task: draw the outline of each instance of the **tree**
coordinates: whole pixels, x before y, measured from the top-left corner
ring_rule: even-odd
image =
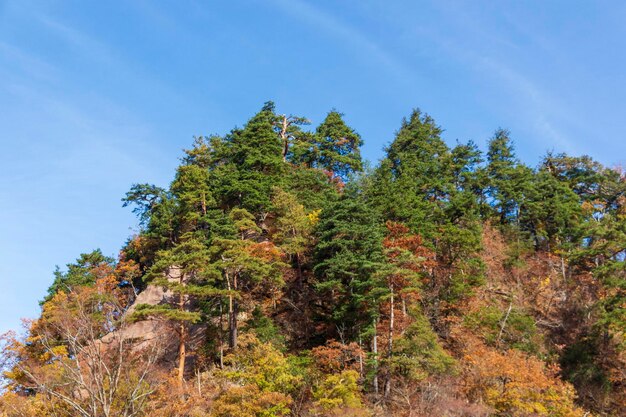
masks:
[[[360,153],[360,147],[363,143],[359,135],[343,121],[343,115],[332,109],[327,115],[323,122],[317,127],[315,135],[317,140],[317,144],[319,157],[318,167],[328,170],[345,181],[350,173],[362,171],[362,163]]]
[[[110,275],[98,279],[94,286],[77,287],[71,292],[60,291],[44,304],[41,318],[31,324],[26,340],[6,335],[2,357],[11,362],[10,371],[3,376],[10,382],[4,389],[22,395],[21,401],[51,416],[66,415],[89,417],[134,417],[143,415],[150,396],[157,386],[155,362],[159,354],[157,345],[144,349],[137,348],[130,339],[125,337],[125,330],[130,323],[129,319],[124,313],[126,304],[114,276]],[[7,411],[3,398],[0,411]]]
[[[168,250],[162,251],[157,254],[157,260],[145,278],[150,284],[164,287],[170,295],[167,303],[155,305],[140,304],[135,307],[133,318],[138,319],[149,317],[156,317],[164,319],[173,324],[179,336],[177,373],[179,384],[184,380],[189,326],[200,321],[202,317],[197,300],[208,299],[218,300],[224,297],[234,297],[233,293],[220,288],[220,276],[219,272],[211,261],[210,252],[202,243],[194,239],[189,239]]]
[[[138,216],[140,225],[142,228],[142,235],[150,242],[152,247],[162,248],[165,246],[170,247],[175,242],[178,225],[176,221],[175,211],[176,209],[175,201],[171,194],[163,188],[148,184],[134,184],[123,200],[123,207],[134,205],[133,212]],[[153,252],[148,256],[152,258]]]
[[[358,384],[359,374],[355,371],[349,369],[338,374],[327,375],[314,389],[313,394],[314,401],[312,411],[316,416],[321,411],[323,415],[366,416],[367,414],[363,408],[360,391]]]
[[[114,267],[114,259],[103,255],[99,248],[89,253],[84,253],[79,256],[74,263],[70,263],[66,265],[68,271],[62,272],[57,265],[54,273],[55,279],[48,289],[48,293],[41,303],[42,305],[46,302],[51,300],[59,291],[69,292],[82,286],[92,286],[104,274],[108,273],[110,268]]]
[[[384,395],[387,399],[391,393],[394,356],[394,344],[396,325],[396,309],[400,312],[404,322],[408,322],[407,304],[409,305],[408,309],[415,309],[414,305],[418,300],[421,275],[433,264],[434,253],[423,246],[421,237],[410,233],[408,227],[398,223],[386,222],[387,234],[383,242],[384,252],[387,259],[386,267],[382,269],[386,281],[388,292],[386,298],[388,305],[387,317],[388,323],[386,354],[384,362],[386,368],[385,372]],[[396,298],[400,301],[400,310],[397,306]],[[403,327],[402,334],[406,330],[406,326]]]
[[[519,222],[520,212],[524,203],[524,198],[529,190],[533,172],[516,159],[512,142],[508,131],[499,128],[489,142],[489,149],[487,155],[487,171],[489,179],[488,195],[499,219],[500,224],[504,225],[514,222]]]
[[[372,326],[377,314],[377,304],[376,299],[380,285],[376,274],[383,260],[382,251],[382,229],[375,211],[348,190],[338,201],[323,209],[316,231],[318,241],[314,250],[314,272],[317,278],[316,289],[324,299],[325,313],[344,339],[353,340]]]
[[[558,369],[548,368],[541,361],[514,350],[501,353],[488,349],[480,349],[470,354],[465,376],[465,385],[469,398],[474,400],[480,398],[502,415],[519,416],[535,415],[542,416],[582,417],[585,413],[574,404],[574,390],[570,385],[559,380],[557,375]]]
[[[527,193],[526,202],[520,213],[520,227],[531,234],[535,239],[537,245],[548,249],[571,248],[579,243],[581,235],[579,228],[582,214],[579,198],[565,183],[559,181],[545,169],[535,175]]]
[[[314,134],[302,133],[295,142],[293,154],[293,161],[297,164],[303,164],[308,167],[326,171],[333,177],[345,183],[351,174],[362,171],[363,165],[360,154],[360,148],[363,142],[358,133],[344,122],[342,114],[332,109],[327,115],[323,122],[317,127]]]
[[[584,201],[589,201],[595,199],[601,190],[603,185],[606,181],[607,177],[603,175],[606,171],[605,167],[588,156],[572,157],[564,153],[555,154],[548,152],[542,161],[541,168],[548,172],[561,182],[566,183],[572,191],[576,193]]]
[[[448,199],[454,183],[452,176],[450,150],[440,136],[442,130],[431,117],[416,109],[411,114],[409,118],[403,120],[394,140],[385,150],[386,156],[375,173],[374,200],[380,211],[385,214],[385,219],[404,223],[427,240],[433,238],[437,232],[436,223],[442,219],[442,211]]]
[[[283,162],[287,162],[288,157],[290,154],[290,145],[304,134],[298,126],[311,124],[307,118],[290,115],[282,115],[277,117],[275,124],[282,142],[282,154]]]
[[[294,263],[298,274],[298,280],[302,281],[302,265],[305,255],[309,250],[313,229],[313,223],[310,216],[311,213],[307,214],[303,205],[298,202],[295,196],[280,189],[276,188],[273,194],[272,203],[275,208],[276,215],[275,230],[272,236],[273,240],[286,254],[290,256]]]
[[[283,146],[281,139],[275,128],[276,116],[274,103],[268,102],[263,107],[261,111],[251,118],[242,129],[235,129],[225,137],[223,143],[216,145],[215,159],[216,167],[212,171],[211,180],[215,185],[215,193],[219,198],[222,207],[226,208],[241,207],[255,214],[262,214],[269,211],[271,190],[273,186],[280,186],[286,179],[287,166],[282,158]]]
[[[220,270],[230,295],[228,308],[229,328],[229,344],[232,350],[237,346],[238,330],[239,299],[249,296],[263,284],[265,293],[269,293],[282,287],[283,283],[281,269],[285,265],[281,262],[282,252],[270,242],[254,242],[261,230],[254,222],[254,216],[244,209],[232,209],[230,216],[239,235],[237,239],[216,239],[214,249],[219,257],[216,265]]]
[[[473,287],[480,283],[481,270],[477,255],[480,248],[481,231],[479,213],[483,179],[479,168],[480,154],[472,144],[458,145],[452,152],[440,137],[442,130],[430,116],[415,109],[408,119],[404,119],[395,139],[386,149],[386,156],[374,174],[374,179],[368,189],[368,193],[385,220],[403,223],[423,238],[425,246],[435,251],[438,262],[437,268],[431,268],[428,282],[431,308],[438,311],[442,301],[453,302],[468,295]]]
[[[228,387],[217,398],[213,407],[212,415],[221,416],[281,416],[289,414],[293,399],[291,395],[302,382],[299,376],[295,375],[287,357],[280,352],[270,343],[261,343],[252,333],[241,337],[239,348],[225,357],[225,368],[216,372],[217,379],[229,382]]]

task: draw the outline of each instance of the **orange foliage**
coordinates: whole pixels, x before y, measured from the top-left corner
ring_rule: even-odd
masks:
[[[254,243],[245,248],[250,255],[268,262],[279,261],[283,259],[286,255],[275,245],[269,241],[266,241],[258,243]]]
[[[388,232],[386,237],[383,241],[383,246],[388,249],[388,257],[393,260],[398,256],[399,252],[392,249],[401,249],[409,251],[416,257],[422,260],[419,268],[408,266],[417,272],[423,268],[433,268],[436,264],[434,252],[423,245],[423,241],[421,236],[411,233],[409,228],[405,224],[390,221],[386,221],[386,227]]]
[[[319,370],[325,373],[333,373],[348,370],[355,370],[360,371],[360,362],[364,356],[364,353],[357,343],[353,342],[349,344],[344,344],[334,340],[330,340],[324,345],[312,349],[312,353],[314,361]]]
[[[540,360],[515,350],[499,352],[479,344],[465,355],[464,390],[469,399],[476,402],[483,402],[500,412],[512,416],[528,416],[533,415],[559,417],[576,417],[583,416],[583,412],[574,405],[575,394],[574,389],[571,385],[560,380],[558,376],[558,366],[547,366]]]

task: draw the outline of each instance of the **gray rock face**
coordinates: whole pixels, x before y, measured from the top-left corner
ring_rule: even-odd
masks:
[[[177,358],[178,351],[179,335],[175,326],[165,320],[154,317],[150,317],[127,324],[121,329],[104,336],[101,340],[105,345],[119,338],[129,343],[135,351],[158,349],[159,353],[159,361],[165,365],[174,366]],[[153,305],[167,304],[173,301],[174,294],[160,285],[148,285],[143,291],[139,293],[133,303],[123,315],[130,317],[135,311],[137,306],[142,304]],[[188,357],[187,364],[192,367],[195,356],[194,352],[205,340],[206,325],[192,325],[189,330],[189,337],[187,345]],[[171,281],[180,281],[180,272],[179,268],[171,267],[167,279]]]

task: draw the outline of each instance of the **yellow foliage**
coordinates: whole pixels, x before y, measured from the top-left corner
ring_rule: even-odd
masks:
[[[320,209],[315,209],[317,210],[312,210],[311,212],[307,214],[307,216],[311,224],[311,225],[315,226],[318,222],[319,224],[320,215],[322,210]]]
[[[349,410],[353,410],[363,409],[358,382],[359,374],[353,370],[346,370],[338,374],[327,375],[313,391],[313,395],[315,400],[314,404],[315,408],[311,411],[315,413],[324,412],[330,412],[330,415],[345,415],[342,411]]]
[[[222,393],[215,401],[210,415],[214,417],[278,417],[288,415],[290,411],[289,406],[292,402],[291,398],[284,394],[276,392],[263,392],[255,385],[248,385],[244,386],[232,386]]]
[[[291,369],[286,357],[271,344],[260,342],[253,334],[245,334],[240,337],[237,351],[225,357],[224,361],[227,366],[217,374],[233,382],[243,385],[256,385],[261,391],[268,392],[272,391],[286,393],[292,391],[300,382],[300,378],[291,373]]]

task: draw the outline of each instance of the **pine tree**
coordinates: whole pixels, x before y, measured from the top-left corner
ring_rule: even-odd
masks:
[[[360,147],[363,143],[360,135],[356,132],[344,122],[342,114],[332,109],[327,115],[323,122],[318,126],[315,133],[316,143],[316,153],[319,155],[318,160],[318,167],[331,172],[340,178],[345,182],[351,173],[362,171],[362,162],[360,154]]]
[[[159,252],[155,263],[145,277],[146,281],[154,285],[162,286],[166,290],[169,297],[166,304],[151,305],[140,304],[135,307],[134,316],[137,320],[148,317],[157,317],[168,321],[173,324],[178,334],[179,339],[177,376],[179,381],[183,382],[187,353],[187,346],[190,325],[197,323],[202,319],[202,314],[198,300],[212,299],[216,301],[224,297],[232,297],[233,293],[222,289],[220,284],[221,276],[220,272],[211,261],[211,254],[204,244],[196,239],[190,238],[175,246],[171,249]]]
[[[440,299],[454,301],[469,294],[472,287],[480,283],[481,270],[477,255],[480,248],[481,231],[479,213],[484,179],[479,167],[481,160],[480,153],[472,143],[457,146],[452,152],[440,136],[442,131],[430,116],[423,114],[418,110],[414,110],[410,117],[404,120],[394,140],[386,149],[386,157],[374,174],[373,184],[367,188],[379,211],[385,219],[406,224],[411,230],[424,238],[425,245],[435,251],[440,267],[432,269],[429,281],[432,307],[438,309]]]
[[[250,119],[242,129],[236,129],[224,138],[223,143],[217,143],[215,157],[217,165],[211,174],[211,182],[215,184],[215,195],[219,196],[220,206],[226,208],[241,207],[258,216],[268,212],[271,206],[270,197],[272,187],[279,186],[286,181],[287,167],[282,157],[283,147],[280,138],[275,129],[277,117],[274,111],[276,106],[271,102],[267,102],[260,112]]]
[[[565,249],[574,247],[579,243],[581,236],[580,224],[581,220],[581,205],[578,197],[567,184],[562,182],[545,170],[540,170],[533,178],[531,186],[527,192],[527,197],[520,213],[520,228],[533,236],[538,247],[545,249]]]
[[[513,223],[518,225],[521,209],[526,195],[531,187],[533,171],[519,162],[516,158],[513,145],[508,131],[499,128],[489,142],[489,149],[487,155],[487,171],[489,178],[488,194],[491,199],[491,204],[499,219],[500,224],[504,225]]]
[[[212,250],[218,258],[216,265],[220,270],[230,295],[228,301],[229,344],[231,349],[236,348],[238,337],[238,318],[241,302],[250,301],[251,296],[256,292],[263,296],[275,297],[277,292],[284,284],[281,271],[285,264],[281,261],[282,253],[273,243],[266,241],[256,242],[262,230],[256,225],[253,215],[244,209],[233,209],[230,214],[234,226],[238,233],[238,237],[229,239],[216,239]]]
[[[360,154],[360,148],[363,142],[359,134],[346,124],[341,113],[332,110],[327,115],[323,122],[317,127],[314,133],[300,132],[294,143],[292,161],[296,164],[322,170],[342,182],[346,182],[351,174],[363,171],[363,164]]]
[[[414,110],[408,119],[404,119],[395,139],[386,149],[386,156],[375,174],[377,183],[374,199],[386,219],[406,223],[413,230],[428,238],[434,237],[437,232],[436,223],[442,216],[442,210],[448,198],[453,185],[450,150],[440,136],[442,131],[430,116],[423,114],[418,110]]]
[[[355,340],[361,334],[365,334],[373,325],[377,315],[377,300],[384,285],[377,274],[382,264],[382,228],[376,212],[349,190],[336,202],[331,204],[323,209],[316,232],[318,242],[314,250],[314,271],[317,278],[316,289],[325,301],[325,309],[322,313],[336,329],[340,335],[347,340]]]
[[[41,302],[42,304],[52,299],[59,291],[70,292],[78,287],[85,286],[92,286],[100,277],[98,272],[102,271],[105,273],[114,266],[115,259],[103,255],[101,249],[97,249],[89,253],[84,253],[79,256],[74,263],[67,264],[67,271],[63,273],[57,265],[54,274],[54,281],[48,289],[48,293]]]

